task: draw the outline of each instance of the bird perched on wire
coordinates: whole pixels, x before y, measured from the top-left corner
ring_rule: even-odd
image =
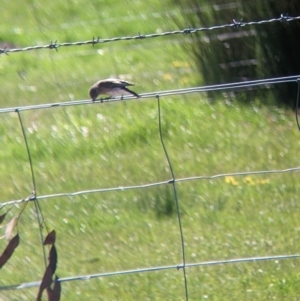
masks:
[[[92,86],[89,91],[89,95],[94,102],[98,96],[102,94],[109,95],[108,99],[114,96],[118,96],[119,95],[123,96],[123,94],[131,94],[138,98],[140,97],[137,93],[127,88],[127,86],[134,86],[134,84],[123,80],[111,78],[108,79],[100,80],[93,85]]]

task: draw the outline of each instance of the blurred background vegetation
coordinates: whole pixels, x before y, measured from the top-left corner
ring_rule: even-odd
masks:
[[[287,22],[283,20],[282,23],[268,23],[261,26],[251,27],[252,26],[240,27],[236,30],[221,29],[217,31],[207,31],[196,34],[191,37],[193,42],[186,45],[191,48],[195,63],[206,84],[224,83],[282,76],[296,75],[300,73],[300,61],[298,55],[300,51],[300,40],[296,38],[300,33],[300,22]],[[187,9],[194,10],[194,15],[184,16],[182,21],[174,18],[181,26],[189,24],[192,28],[200,26],[207,27],[232,23],[232,21],[243,22],[256,21],[277,18],[281,16],[298,16],[300,9],[300,2],[296,0],[286,1],[276,1],[272,0],[262,1],[257,0],[249,1],[244,0],[234,1],[229,0],[217,1],[174,0],[184,13]],[[265,98],[267,102],[291,107],[295,107],[296,91],[290,83],[272,87],[271,93],[257,90],[253,94]],[[239,93],[239,99],[248,102],[247,96],[243,93]]]

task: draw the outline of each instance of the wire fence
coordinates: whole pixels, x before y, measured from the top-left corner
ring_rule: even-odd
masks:
[[[120,98],[102,99],[98,99],[94,102],[90,100],[83,100],[31,105],[0,109],[0,114],[5,114],[14,112],[17,113],[27,151],[29,164],[31,169],[32,183],[32,193],[28,196],[18,200],[13,200],[0,203],[0,208],[13,205],[26,204],[30,202],[34,202],[38,225],[40,230],[40,237],[43,250],[45,265],[46,266],[46,256],[45,247],[43,243],[44,238],[41,230],[44,223],[44,219],[39,201],[53,198],[64,197],[74,197],[80,195],[96,193],[103,193],[111,191],[122,191],[134,189],[142,189],[164,185],[172,185],[173,191],[173,198],[175,202],[181,246],[182,263],[175,265],[152,267],[121,271],[83,275],[78,275],[57,279],[56,282],[65,282],[120,275],[140,273],[175,269],[183,271],[183,284],[185,292],[185,299],[189,300],[188,285],[188,281],[186,275],[186,269],[199,266],[205,266],[274,260],[289,259],[299,258],[300,254],[282,255],[259,257],[252,257],[213,261],[192,263],[187,263],[185,256],[185,247],[183,229],[181,221],[180,204],[177,194],[177,183],[187,181],[204,180],[208,180],[231,176],[234,177],[250,175],[274,174],[291,173],[300,171],[300,167],[294,167],[278,170],[243,171],[232,173],[209,175],[199,175],[182,178],[176,178],[172,165],[172,161],[169,156],[162,129],[161,116],[161,98],[171,96],[202,92],[247,89],[254,87],[267,87],[274,85],[285,83],[294,83],[298,85],[297,104],[297,109],[299,104],[300,84],[300,75],[293,76],[281,77],[258,80],[216,85],[194,87],[182,89],[159,91],[144,93],[140,95],[142,99],[153,99],[157,101],[158,123],[158,129],[162,148],[170,170],[170,178],[163,181],[122,187],[103,188],[71,192],[62,192],[46,195],[36,195],[37,190],[33,165],[27,138],[22,119],[22,112],[32,110],[36,110],[47,109],[55,107],[59,108],[71,106],[86,105],[100,105],[107,102],[116,102],[133,100],[134,98],[130,96],[125,96]],[[90,45],[119,41],[134,40],[141,40],[147,38],[154,38],[180,34],[192,34],[200,31],[217,30],[223,28],[237,28],[246,26],[257,25],[274,22],[289,22],[300,19],[300,16],[296,17],[291,17],[282,15],[278,18],[252,22],[239,22],[234,20],[229,24],[211,27],[191,28],[160,33],[143,35],[139,33],[137,36],[118,37],[109,39],[94,38],[83,42],[63,43],[52,42],[48,45],[40,46],[31,46],[23,48],[9,49],[0,49],[0,54],[6,54],[24,51],[46,49],[53,49],[57,50],[61,47],[71,46]],[[6,286],[0,286],[0,291],[28,288],[41,285],[41,281],[35,281]],[[296,118],[299,129],[298,116],[298,110],[296,110]]]
[[[300,16],[291,17],[283,14],[278,18],[274,18],[266,20],[254,21],[249,22],[245,22],[233,20],[233,22],[229,24],[226,24],[209,27],[189,28],[178,30],[168,31],[160,33],[144,34],[138,33],[137,35],[131,36],[116,37],[112,38],[103,39],[99,37],[93,37],[92,40],[81,41],[60,43],[56,39],[55,42],[51,41],[50,44],[44,45],[30,46],[22,48],[18,48],[8,49],[6,48],[0,49],[0,54],[6,54],[27,51],[49,49],[55,49],[56,51],[61,47],[79,46],[86,45],[94,45],[107,43],[114,42],[136,40],[140,40],[154,38],[164,37],[174,35],[184,35],[191,34],[203,31],[210,31],[229,28],[233,28],[237,29],[242,27],[256,25],[262,25],[267,23],[282,22],[289,22],[299,20]]]
[[[220,91],[235,90],[244,89],[261,86],[264,87],[268,87],[274,84],[293,83],[297,83],[299,80],[299,75],[293,75],[295,76],[279,77],[265,79],[239,82],[204,86],[185,88],[173,90],[160,91],[145,93],[140,93],[140,98],[144,99],[171,96],[195,93],[216,91]],[[132,96],[123,95],[122,97],[113,97],[109,99],[102,99],[100,98],[93,101],[89,99],[73,101],[62,102],[43,104],[32,105],[15,107],[7,108],[0,109],[0,114],[5,113],[19,112],[23,111],[34,110],[47,109],[57,107],[64,107],[82,105],[93,105],[110,102],[116,102],[130,100],[135,100],[136,98]]]
[[[33,191],[31,195],[22,199],[0,203],[0,208],[7,206],[18,205],[24,203],[34,202],[39,226],[41,228],[44,220],[39,201],[53,198],[64,197],[74,197],[81,195],[114,191],[122,191],[136,189],[142,189],[164,185],[172,185],[177,209],[177,216],[181,237],[182,259],[182,263],[177,265],[151,267],[147,268],[86,275],[80,275],[62,278],[58,279],[59,282],[65,282],[79,280],[85,280],[102,277],[140,273],[167,270],[172,269],[183,270],[184,276],[184,283],[186,298],[188,301],[188,286],[185,269],[200,266],[228,264],[283,259],[292,259],[300,257],[300,254],[283,255],[259,257],[243,258],[193,263],[186,263],[185,258],[185,251],[183,229],[181,222],[179,203],[177,193],[176,183],[189,181],[202,180],[208,180],[227,177],[234,177],[254,175],[273,174],[292,173],[300,171],[300,167],[295,167],[279,170],[244,171],[240,172],[211,175],[201,175],[183,178],[176,178],[172,168],[172,162],[169,157],[162,132],[160,98],[165,96],[186,94],[190,93],[199,92],[215,91],[219,90],[223,91],[257,86],[261,86],[291,82],[300,84],[300,75],[294,76],[267,79],[255,81],[249,81],[241,83],[236,83],[198,87],[141,94],[141,98],[152,98],[158,101],[159,132],[163,149],[169,165],[172,177],[163,181],[145,184],[140,184],[131,186],[104,188],[95,189],[65,193],[59,193],[47,195],[36,195],[36,186],[32,161],[26,136],[21,116],[22,111],[44,109],[56,107],[93,104],[92,100],[75,101],[52,104],[36,105],[2,109],[0,113],[6,113],[17,112],[27,150],[29,163],[31,168]],[[36,281],[6,286],[0,286],[0,290],[8,290],[21,289],[39,286],[42,281]],[[104,102],[125,101],[134,99],[132,97],[128,96],[121,98],[114,98],[107,100],[96,100],[94,104],[98,105]],[[46,254],[44,246],[43,248],[44,258],[46,263]],[[299,90],[297,97],[297,104],[299,101]],[[40,231],[42,243],[44,239]]]
[[[208,266],[230,264],[247,263],[263,261],[277,260],[296,259],[300,257],[300,254],[295,254],[293,255],[281,255],[273,256],[257,257],[253,257],[233,259],[201,262],[181,264],[176,265],[162,266],[121,271],[113,272],[92,274],[86,275],[81,275],[70,277],[59,278],[57,281],[60,282],[81,281],[105,277],[123,275],[151,272],[161,271],[168,270],[179,270],[183,268],[190,268],[204,266]],[[37,287],[41,285],[41,281],[36,281],[34,282],[22,283],[14,285],[6,286],[2,286],[0,290],[17,290],[26,288]]]
[[[6,202],[0,203],[0,209],[7,206],[16,205],[29,202],[36,200],[40,200],[55,199],[65,197],[74,197],[84,195],[99,193],[105,193],[115,191],[122,191],[139,189],[143,189],[171,184],[174,182],[183,182],[199,180],[211,180],[220,178],[233,177],[238,177],[255,175],[278,174],[300,172],[300,166],[279,170],[272,170],[250,171],[246,171],[240,172],[219,174],[213,175],[202,175],[190,177],[182,178],[170,179],[163,181],[137,185],[127,186],[122,186],[107,188],[92,189],[73,192],[68,192],[37,196],[34,194],[29,195],[29,196],[22,199],[8,201]]]

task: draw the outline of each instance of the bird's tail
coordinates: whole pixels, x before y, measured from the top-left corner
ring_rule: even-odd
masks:
[[[140,98],[140,95],[133,91],[125,87],[122,89],[124,90],[128,93],[133,95],[138,98]]]

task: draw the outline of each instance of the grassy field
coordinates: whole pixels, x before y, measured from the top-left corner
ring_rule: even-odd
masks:
[[[169,180],[171,176],[159,137],[157,99],[142,99],[138,100],[21,112],[32,158],[38,196],[48,194],[143,184]],[[172,187],[168,184],[149,188],[109,192],[42,200],[40,204],[45,220],[44,235],[54,228],[57,234],[58,276],[64,277],[177,264],[182,262],[180,237]],[[281,169],[298,166],[299,135],[293,112],[279,108],[264,105],[264,99],[254,99],[249,95],[249,105],[229,101],[222,92],[211,102],[205,94],[196,94],[161,98],[162,131],[176,178],[246,171]],[[187,263],[255,256],[262,256],[299,253],[300,207],[297,196],[299,192],[297,173],[255,175],[180,182],[177,186],[185,243]],[[191,54],[182,50],[185,36],[171,36],[145,40],[116,42],[91,46],[64,47],[54,50],[29,51],[0,56],[1,108],[73,100],[88,99],[88,88],[98,79],[113,76],[120,77],[139,83],[135,91],[140,93],[195,86],[201,83],[201,78],[193,67]],[[43,0],[14,2],[4,1],[1,6],[4,12],[0,29],[0,40],[22,47],[47,44],[51,41],[66,42],[90,40],[95,37],[107,38],[151,33],[177,29],[171,18],[178,13],[174,6],[165,2],[119,1],[114,4],[108,1],[52,1],[45,6]],[[189,300],[298,300],[300,281],[298,259],[197,267],[187,269]],[[175,270],[160,271],[62,283],[62,300],[185,300],[182,272]],[[0,114],[0,178],[2,185],[0,202],[24,198],[30,194],[33,187],[26,149],[17,113]],[[21,242],[10,260],[1,270],[0,286],[41,280],[45,268],[34,204],[29,203],[21,216],[18,226]],[[13,291],[0,291],[0,300],[33,300],[37,294],[38,287]],[[21,211],[22,206],[14,206],[7,215],[4,224]],[[0,247],[3,251],[7,242],[2,238]],[[6,207],[1,209],[0,214],[6,211]]]

